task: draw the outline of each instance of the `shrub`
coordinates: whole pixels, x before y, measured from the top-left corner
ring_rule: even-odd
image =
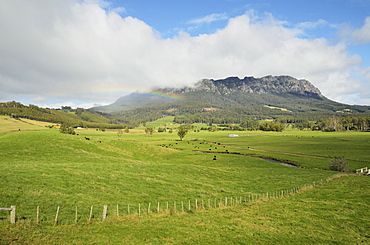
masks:
[[[60,133],[69,134],[75,135],[75,132],[73,127],[65,124],[62,124],[60,128]]]
[[[333,156],[329,163],[329,166],[330,170],[334,171],[345,172],[349,170],[347,168],[349,164],[346,158],[342,156],[335,156],[334,158]]]

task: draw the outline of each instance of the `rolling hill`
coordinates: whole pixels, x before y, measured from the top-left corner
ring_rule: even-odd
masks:
[[[64,123],[76,127],[78,126],[83,127],[106,128],[124,128],[126,125],[119,124],[115,121],[109,118],[105,114],[88,110],[82,108],[72,109],[69,106],[64,109],[55,109],[41,108],[37,106],[33,105],[27,106],[15,101],[10,101],[12,102],[0,103],[0,115],[6,115],[11,117],[15,119],[29,119],[52,123],[56,124],[60,124]]]

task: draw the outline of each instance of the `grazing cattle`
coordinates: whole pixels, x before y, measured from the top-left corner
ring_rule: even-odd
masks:
[[[86,137],[85,138],[86,140],[90,140],[90,138]]]
[[[98,141],[96,142],[101,143],[103,141]]]

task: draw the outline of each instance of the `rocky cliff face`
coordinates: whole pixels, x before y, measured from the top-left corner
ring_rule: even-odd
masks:
[[[193,87],[186,87],[179,89],[169,88],[161,89],[162,92],[183,93],[194,91],[208,91],[216,94],[225,95],[237,92],[263,94],[279,94],[288,93],[313,97],[320,98],[324,97],[319,90],[306,80],[301,80],[288,76],[266,76],[261,78],[247,77],[240,79],[237,77],[231,77],[224,79],[217,80],[209,79],[204,79],[195,84]]]

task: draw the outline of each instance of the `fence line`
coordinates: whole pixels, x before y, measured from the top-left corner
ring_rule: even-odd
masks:
[[[320,185],[333,179],[347,175],[345,174],[338,174],[333,176],[325,178],[313,183],[304,185],[300,187],[294,187],[277,191],[258,194],[252,193],[245,196],[234,196],[204,200],[205,199],[200,199],[188,200],[187,207],[185,202],[181,200],[181,204],[175,201],[171,202],[157,202],[157,206],[152,207],[151,203],[146,204],[139,203],[136,206],[134,205],[127,204],[127,215],[138,215],[136,216],[148,215],[152,213],[176,213],[181,211],[182,213],[189,212],[194,212],[200,210],[208,210],[233,206],[242,205],[260,200],[271,199],[277,199],[287,197],[313,187]],[[108,209],[108,205],[104,205],[101,214],[101,222],[104,222],[110,214],[120,218],[119,205],[117,204],[114,211],[114,206],[112,205],[112,209]],[[78,224],[83,217],[82,212],[75,205],[74,216],[74,223]],[[11,206],[11,208],[0,208],[0,210],[11,210],[10,220],[12,224],[16,222],[15,211],[16,210],[15,206]],[[60,224],[60,213],[63,213],[61,207],[58,205],[54,220],[54,226]],[[40,217],[40,213],[43,213],[37,205],[35,223],[39,224],[44,220]],[[95,218],[93,206],[91,206],[87,221],[88,224]],[[28,219],[32,221],[32,218]]]

